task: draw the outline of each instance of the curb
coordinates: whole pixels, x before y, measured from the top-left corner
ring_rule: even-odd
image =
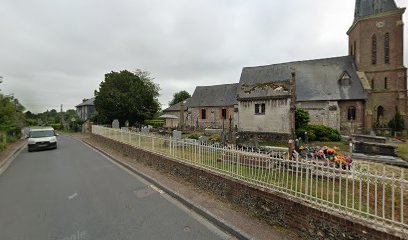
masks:
[[[180,202],[184,205],[205,218],[218,227],[222,229],[238,239],[245,240],[254,239],[254,238],[245,233],[233,226],[225,222],[226,221],[217,217],[206,209],[201,206],[194,203],[189,200],[182,195],[178,193],[171,190],[164,186],[154,178],[151,177],[137,170],[129,164],[119,160],[112,156],[108,153],[101,149],[92,145],[81,139],[78,139],[83,143],[95,150],[106,156],[127,169],[141,177],[145,180],[153,184],[161,190],[172,197]]]
[[[9,166],[10,166],[13,161],[20,153],[25,147],[27,144],[26,140],[21,146],[20,146],[13,152],[7,156],[6,156],[5,160],[1,163],[0,164],[0,175],[6,171]]]

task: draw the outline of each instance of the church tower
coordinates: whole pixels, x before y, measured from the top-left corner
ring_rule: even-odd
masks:
[[[402,18],[406,8],[398,8],[394,0],[356,0],[354,20],[352,25],[347,33],[349,37],[349,55],[353,56],[358,71],[364,76],[367,83],[368,98],[365,107],[365,129],[375,129],[387,127],[389,121],[394,118],[395,113],[398,112],[404,117],[406,129],[408,125],[407,116],[407,82],[406,71],[403,60],[404,56],[403,51],[403,29],[404,25]]]

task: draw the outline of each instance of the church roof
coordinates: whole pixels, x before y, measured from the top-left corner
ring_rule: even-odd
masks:
[[[363,88],[356,69],[353,58],[349,56],[293,62],[253,67],[247,67],[243,68],[240,80],[240,87],[238,91],[239,98],[245,98],[246,94],[245,90],[247,86],[256,85],[260,85],[268,83],[289,81],[291,78],[291,73],[295,71],[296,89],[296,101],[350,100],[366,99],[367,95]]]
[[[363,18],[380,13],[391,11],[398,9],[398,8],[394,0],[356,0],[355,12],[355,16],[354,20],[355,22],[360,19]]]
[[[219,107],[232,106],[238,103],[236,98],[237,94],[238,82],[233,84],[228,84],[208,86],[197,86],[191,98],[190,102],[189,107]]]
[[[179,103],[177,103],[168,107],[169,108],[164,109],[163,112],[178,111],[180,111],[181,103],[180,101]],[[189,106],[191,99],[192,98],[188,98],[183,101],[184,106],[184,110],[188,110],[187,109]]]
[[[87,106],[94,106],[94,102],[95,98],[92,98],[88,99],[84,99],[83,102],[77,105],[76,106],[76,107]]]

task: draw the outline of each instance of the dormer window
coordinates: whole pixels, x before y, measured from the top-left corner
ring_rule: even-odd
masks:
[[[344,72],[341,76],[339,80],[340,85],[343,86],[350,86],[351,84],[351,79],[350,75],[346,72]]]

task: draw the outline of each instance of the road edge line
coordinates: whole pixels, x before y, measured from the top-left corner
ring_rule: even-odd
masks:
[[[216,226],[222,229],[238,239],[243,240],[255,239],[254,238],[245,233],[233,226],[225,222],[224,220],[217,217],[202,206],[195,204],[180,194],[173,191],[164,186],[154,178],[147,175],[137,170],[129,164],[117,159],[108,153],[101,149],[92,145],[89,143],[81,139],[77,139],[89,147],[111,159],[123,167],[156,186],[156,187],[160,189],[172,197],[177,200],[188,208],[205,218]]]

